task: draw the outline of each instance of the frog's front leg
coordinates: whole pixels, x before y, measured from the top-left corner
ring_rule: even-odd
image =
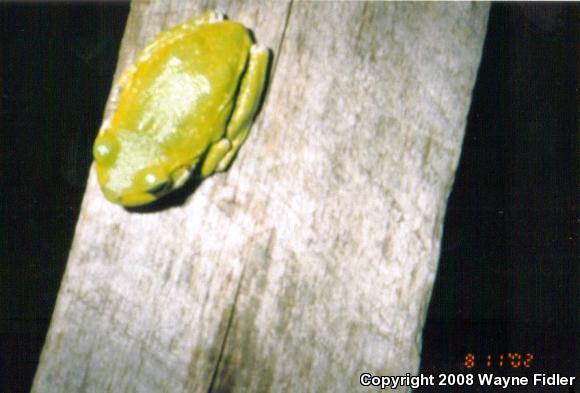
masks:
[[[201,175],[204,177],[211,175],[212,173],[226,170],[232,160],[248,135],[252,122],[254,116],[259,105],[266,79],[269,60],[269,52],[266,48],[259,45],[253,45],[250,50],[250,54],[248,62],[248,67],[241,83],[235,106],[224,137],[210,146],[208,152],[201,169]]]

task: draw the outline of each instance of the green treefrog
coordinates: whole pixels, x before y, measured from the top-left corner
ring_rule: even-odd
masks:
[[[183,185],[194,171],[204,177],[226,169],[247,136],[263,92],[270,56],[266,48],[253,43],[250,33],[241,24],[223,19],[223,15],[210,11],[162,33],[145,47],[134,64],[121,75],[118,85],[119,92],[117,109],[103,122],[93,147],[97,177],[104,195],[109,201],[129,207],[150,203]]]

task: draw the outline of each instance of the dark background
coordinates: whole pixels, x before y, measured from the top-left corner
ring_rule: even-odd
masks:
[[[493,372],[498,375],[527,375],[531,372],[573,376],[578,369],[577,356],[578,334],[578,167],[577,125],[578,7],[573,4],[493,4],[483,56],[476,84],[458,173],[448,206],[439,271],[425,329],[421,373]],[[114,72],[117,53],[129,8],[127,3],[58,4],[30,5],[0,4],[0,115],[0,392],[29,392],[70,247],[91,160],[91,144],[98,129]],[[498,366],[499,354],[532,353],[535,358],[529,370]],[[476,355],[476,366],[468,371],[463,365],[466,353]],[[548,391],[546,387],[519,388],[518,392]],[[506,391],[473,387],[456,391]],[[489,353],[494,359],[491,369],[482,361]],[[549,388],[549,392],[572,392],[573,388]]]
[[[497,375],[529,376],[533,373],[578,375],[577,348],[579,336],[578,277],[578,150],[577,101],[578,29],[580,21],[577,4],[496,4],[492,6],[484,50],[472,101],[458,172],[446,212],[441,260],[424,333],[422,373],[452,372],[493,373]],[[499,355],[511,353],[534,354],[530,369],[499,367]],[[513,389],[518,392],[573,392],[569,387],[530,386]],[[468,352],[476,355],[476,366],[470,370],[464,367],[465,356]],[[475,386],[468,391],[506,391],[500,388],[486,390]],[[492,367],[486,367],[487,355],[492,355]],[[465,391],[464,387],[444,391]],[[420,389],[426,393],[437,389]]]

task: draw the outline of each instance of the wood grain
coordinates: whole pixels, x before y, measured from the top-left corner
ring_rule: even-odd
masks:
[[[421,332],[437,267],[445,208],[456,168],[485,33],[489,5],[461,3],[393,3],[227,2],[190,3],[179,0],[133,1],[119,57],[117,75],[158,32],[212,7],[251,28],[258,42],[273,49],[274,59],[267,96],[249,137],[229,171],[207,179],[194,191],[152,212],[128,211],[104,201],[92,169],[65,274],[32,392],[341,392],[368,391],[359,385],[359,374],[398,375],[417,372],[420,360]],[[112,90],[106,113],[114,109],[116,92]]]

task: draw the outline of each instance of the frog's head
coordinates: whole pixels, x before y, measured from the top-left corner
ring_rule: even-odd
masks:
[[[170,159],[164,153],[142,139],[138,140],[126,136],[122,138],[114,137],[108,133],[101,133],[97,138],[93,147],[93,152],[98,180],[105,197],[111,202],[129,207],[143,205],[159,199],[173,190],[182,186],[188,179],[192,170],[192,165],[184,165]]]

